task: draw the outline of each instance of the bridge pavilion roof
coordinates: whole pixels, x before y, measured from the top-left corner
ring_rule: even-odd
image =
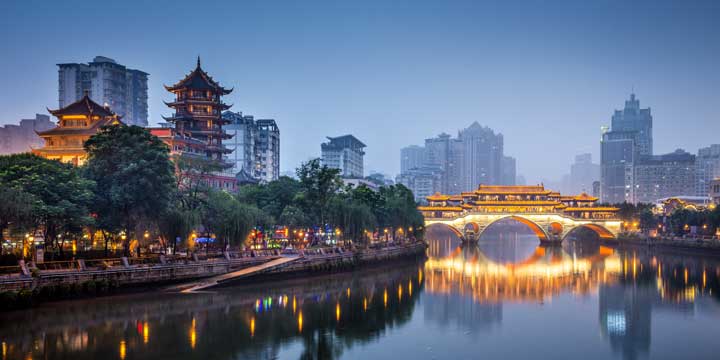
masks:
[[[548,195],[553,192],[550,190],[546,190],[543,185],[529,185],[531,186],[523,185],[483,185],[479,185],[477,190],[474,191],[474,194],[491,194],[517,194],[540,195]]]

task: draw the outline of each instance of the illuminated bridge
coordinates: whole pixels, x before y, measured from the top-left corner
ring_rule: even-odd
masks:
[[[545,189],[543,185],[529,186],[500,186],[480,185],[477,190],[456,195],[444,195],[437,193],[427,197],[428,205],[418,208],[424,216],[426,228],[433,226],[445,226],[449,228],[464,241],[477,241],[484,231],[494,223],[510,219],[527,225],[538,237],[543,242],[559,242],[578,229],[583,228],[593,231],[603,240],[615,239],[621,228],[621,222],[617,217],[618,208],[610,207],[596,206],[597,198],[584,193],[576,196],[564,196],[557,192]]]

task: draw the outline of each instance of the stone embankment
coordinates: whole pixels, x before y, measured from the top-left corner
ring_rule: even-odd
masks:
[[[666,236],[652,237],[641,234],[622,234],[618,236],[618,243],[623,244],[641,246],[647,246],[653,248],[662,248],[684,250],[695,250],[720,254],[720,239],[709,237],[672,237]]]

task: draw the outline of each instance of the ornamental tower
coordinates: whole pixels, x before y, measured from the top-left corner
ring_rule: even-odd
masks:
[[[208,75],[201,67],[199,56],[196,68],[183,79],[174,85],[164,87],[175,95],[175,101],[164,103],[176,112],[170,117],[162,117],[167,121],[174,124],[177,135],[181,137],[193,139],[202,143],[201,148],[187,149],[176,149],[185,155],[192,154],[214,162],[224,169],[233,166],[223,160],[223,155],[232,152],[223,145],[222,140],[233,137],[223,130],[222,126],[230,122],[222,118],[222,111],[232,107],[221,102],[221,96],[231,93],[233,89],[225,89]]]
[[[83,147],[85,142],[99,131],[102,126],[122,124],[118,115],[113,112],[106,106],[102,106],[91,100],[87,92],[81,99],[58,110],[47,110],[54,116],[58,118],[58,123],[56,128],[36,133],[46,142],[44,147],[31,150],[35,154],[50,159],[54,159],[77,166],[82,164],[86,161],[87,155]]]

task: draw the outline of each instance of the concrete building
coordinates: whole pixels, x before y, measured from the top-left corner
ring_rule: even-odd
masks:
[[[364,149],[366,145],[352,135],[344,135],[337,137],[326,137],[329,141],[321,144],[321,161],[323,165],[340,170],[340,176],[348,178],[364,178]]]
[[[425,161],[425,148],[421,146],[415,145],[410,145],[412,146],[405,147],[401,149],[401,174],[409,170],[414,168],[418,168],[424,165]]]
[[[58,85],[59,105],[60,109],[79,100],[88,92],[90,99],[102,105],[107,104],[113,112],[121,116],[123,122],[130,125],[147,126],[148,122],[148,88],[147,84],[148,74],[142,71],[127,68],[123,65],[117,63],[112,59],[101,56],[96,56],[93,61],[86,64],[82,63],[64,63],[58,64]]]
[[[613,203],[632,202],[635,197],[634,192],[634,163],[642,156],[652,156],[653,143],[652,138],[652,117],[649,108],[641,109],[635,94],[631,94],[630,99],[626,101],[624,109],[615,111],[612,117],[612,129],[603,129],[601,144],[601,198],[603,202]]]
[[[233,165],[225,172],[234,176],[240,174],[244,177],[248,177],[260,181],[266,182],[277,180],[280,175],[279,167],[280,157],[280,136],[279,129],[275,121],[271,119],[261,119],[255,120],[253,116],[244,115],[240,112],[225,111],[222,115],[229,123],[222,128],[232,137],[223,140],[223,146],[233,151],[223,156],[225,160]]]
[[[591,193],[593,189],[593,182],[600,180],[600,165],[592,162],[592,156],[590,153],[586,153],[575,156],[575,162],[571,165],[568,188],[563,191],[572,194],[579,194],[583,192]]]
[[[267,182],[279,179],[280,170],[279,166],[280,162],[280,131],[274,119],[258,119],[256,122],[257,129],[255,141],[255,167],[252,174],[256,179]]]
[[[492,129],[480,126],[476,121],[467,128],[459,132],[458,139],[462,144],[463,153],[461,176],[462,174],[462,191],[470,191],[476,188],[480,184],[484,184],[489,185],[502,183],[503,138],[502,134],[495,134]]]
[[[710,190],[710,185],[713,180],[720,177],[720,144],[713,144],[711,146],[699,149],[696,159],[697,177],[697,187],[695,193],[698,196],[707,196]]]
[[[695,156],[679,149],[672,153],[661,155],[649,155],[641,156],[634,166],[634,179],[633,203],[655,203],[658,199],[672,197],[692,195],[696,187],[696,179]]]
[[[480,184],[491,184],[512,185],[516,184],[516,159],[503,155],[503,135],[496,132],[475,122],[468,127],[459,131],[456,139],[447,134],[443,133],[435,137],[425,139],[424,147],[416,146],[411,146],[401,149],[401,173],[398,179],[416,176],[418,172],[412,172],[412,167],[425,169],[419,172],[423,178],[429,178],[428,169],[433,169],[433,181],[426,181],[423,185],[434,184],[432,193],[439,192],[449,194],[458,194],[464,191],[472,191]],[[422,166],[415,165],[422,155]]]
[[[516,185],[516,158],[508,156],[503,156],[502,163],[502,174],[501,181],[500,185]]]
[[[716,178],[710,182],[709,191],[709,196],[714,204],[719,205],[720,205],[720,178]]]
[[[42,147],[46,144],[36,132],[42,132],[54,128],[55,124],[51,121],[49,115],[36,114],[34,119],[21,119],[18,125],[10,124],[0,127],[0,155],[8,154],[29,152],[33,149]]]
[[[440,167],[434,166],[425,166],[423,167],[410,169],[408,171],[397,176],[396,183],[404,185],[413,192],[416,201],[422,203],[426,202],[426,197],[431,195],[437,192],[441,185],[443,175],[443,171]]]

